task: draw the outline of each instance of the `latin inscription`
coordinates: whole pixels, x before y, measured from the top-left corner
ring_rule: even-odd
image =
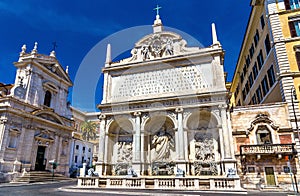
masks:
[[[205,73],[206,71],[202,69],[200,64],[196,66],[181,67],[169,69],[152,71],[127,75],[123,75],[112,78],[112,99],[136,98],[160,94],[164,94],[164,95],[177,93],[190,92],[195,92],[196,90],[200,90],[207,89],[211,87],[211,78],[208,77],[211,76],[211,73]]]

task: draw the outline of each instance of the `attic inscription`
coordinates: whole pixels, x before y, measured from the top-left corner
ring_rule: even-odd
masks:
[[[187,67],[181,67],[169,69],[152,71],[148,72],[134,74],[128,75],[124,75],[112,78],[113,89],[112,90],[112,99],[116,99],[143,96],[141,97],[152,95],[174,93],[189,91],[202,90],[211,87],[211,82],[208,81],[198,66],[189,66]]]

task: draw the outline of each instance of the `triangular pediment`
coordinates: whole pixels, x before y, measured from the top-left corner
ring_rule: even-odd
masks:
[[[62,118],[58,115],[52,111],[50,110],[39,110],[32,112],[32,114],[46,120],[59,124],[64,125]]]
[[[57,60],[50,62],[39,61],[35,60],[34,62],[39,65],[44,67],[51,72],[58,76],[59,78],[63,79],[63,80],[71,85],[72,85],[72,82],[69,77],[65,71],[62,67]]]
[[[34,139],[42,142],[54,142],[53,136],[52,138],[50,132],[45,130],[41,130],[39,133],[35,134],[34,138],[36,138]]]

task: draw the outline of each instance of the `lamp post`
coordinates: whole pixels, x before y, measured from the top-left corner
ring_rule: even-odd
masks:
[[[294,98],[297,104],[297,101],[298,103],[297,98],[296,92],[294,87],[292,87],[291,90],[291,95],[292,107],[294,116],[295,124],[297,132],[298,139],[299,145],[300,143],[300,137],[298,125],[298,122],[295,110],[294,102]],[[295,183],[296,187],[297,193],[299,193],[297,179],[296,180],[296,175],[294,174]],[[298,163],[299,161],[299,156],[298,158]],[[293,133],[294,135],[294,131],[293,129]]]
[[[295,123],[296,129],[297,130],[298,142],[300,142],[300,137],[298,125],[297,118],[295,110],[294,102],[294,98],[297,102],[297,97],[296,92],[294,87],[292,87],[291,92],[291,98],[293,111]]]

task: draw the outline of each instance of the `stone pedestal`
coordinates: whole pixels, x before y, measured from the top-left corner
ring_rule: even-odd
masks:
[[[179,171],[183,171],[185,176],[187,173],[187,171],[186,162],[181,160],[177,160],[179,161],[176,161],[176,167],[173,169],[175,170],[174,173],[177,174],[177,168],[178,170]]]
[[[102,162],[96,162],[95,165],[95,172],[98,173],[99,176],[103,176],[104,170],[104,163]]]
[[[135,173],[139,176],[141,175],[141,163],[137,162],[139,163],[132,163],[132,168]]]

